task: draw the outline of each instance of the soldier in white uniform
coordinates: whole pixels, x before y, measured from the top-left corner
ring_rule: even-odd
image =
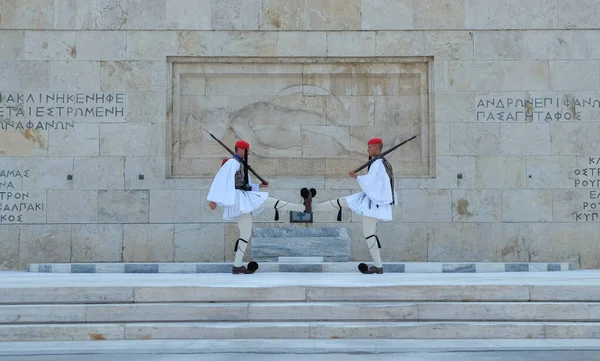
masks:
[[[383,266],[381,261],[379,249],[381,245],[375,233],[377,221],[392,221],[392,207],[398,203],[394,186],[394,179],[392,167],[384,157],[376,160],[369,166],[367,174],[359,176],[353,171],[348,172],[350,176],[357,179],[362,191],[343,198],[336,199],[312,205],[312,212],[338,210],[338,221],[341,220],[341,211],[343,207],[348,207],[355,213],[362,216],[363,232],[368,247],[373,260],[373,266],[369,267],[362,262],[359,266],[359,270],[365,274],[383,274]],[[379,138],[374,138],[368,141],[368,153],[371,158],[381,153],[383,148],[383,141]]]
[[[247,267],[242,265],[242,261],[252,230],[252,216],[259,213],[264,209],[272,206],[275,210],[275,220],[279,219],[278,210],[305,212],[305,205],[297,204],[278,200],[269,196],[267,192],[261,192],[259,189],[268,187],[268,183],[253,184],[248,171],[247,163],[250,144],[242,139],[236,142],[233,157],[224,162],[215,177],[210,188],[207,198],[210,208],[214,211],[218,205],[224,207],[223,220],[237,220],[240,234],[235,246],[235,258],[232,270],[232,274],[252,274],[258,269],[258,264],[254,261],[249,263]]]

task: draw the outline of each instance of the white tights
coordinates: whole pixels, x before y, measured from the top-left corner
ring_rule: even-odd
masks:
[[[240,235],[240,239],[236,241],[237,248],[235,251],[234,267],[238,267],[242,266],[242,262],[252,231],[252,223],[253,221],[251,212],[238,216],[237,221]],[[292,203],[275,199],[276,198],[269,197],[261,206],[262,209],[269,210],[276,206],[277,210],[288,211],[295,211],[304,212],[305,206],[301,204]]]
[[[235,251],[234,267],[241,267],[244,254],[246,250],[252,231],[252,213],[247,213],[239,216],[237,219],[240,236],[236,242],[237,248]]]
[[[365,216],[363,216],[363,234],[365,238],[370,252],[372,257],[374,266],[380,268],[382,267],[382,264],[380,256],[378,240],[377,236],[375,234],[377,219]]]
[[[375,234],[377,219],[366,216],[362,216],[363,230],[363,234],[372,257],[374,266],[381,268],[382,264],[380,256],[378,240]],[[324,211],[339,210],[340,206],[343,208],[348,206],[345,197],[327,201],[312,205],[312,211]]]

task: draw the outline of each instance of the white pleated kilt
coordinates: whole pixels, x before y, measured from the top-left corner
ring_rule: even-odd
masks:
[[[267,199],[269,195],[268,192],[246,191],[235,189],[235,203],[231,206],[224,206],[223,220],[236,220],[240,215],[252,212],[253,215],[257,215],[264,209],[260,208]]]
[[[346,201],[350,209],[354,212],[359,215],[367,216],[373,218],[383,221],[392,221],[392,206],[388,204],[378,206],[370,200],[364,192],[360,192],[346,197]]]

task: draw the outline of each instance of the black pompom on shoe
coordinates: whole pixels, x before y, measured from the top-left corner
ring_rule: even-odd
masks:
[[[300,194],[303,199],[305,199],[309,196],[309,192],[308,188],[305,187],[301,189]]]
[[[258,263],[254,261],[250,261],[252,262],[249,262],[247,267],[250,271],[255,272],[259,267]]]
[[[358,268],[361,273],[365,273],[368,269],[368,268],[367,264],[363,263],[360,263],[358,266]]]
[[[369,267],[364,263],[360,263],[358,266],[359,271],[364,274],[383,274],[383,267],[380,268],[378,267],[373,266]]]

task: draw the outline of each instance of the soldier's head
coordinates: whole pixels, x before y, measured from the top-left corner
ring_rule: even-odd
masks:
[[[370,157],[372,157],[376,155],[381,153],[383,148],[383,143],[382,139],[378,138],[373,138],[368,141],[368,153]]]
[[[247,157],[248,152],[250,148],[250,144],[247,142],[243,140],[238,140],[235,145],[235,153],[238,155],[243,158]]]

